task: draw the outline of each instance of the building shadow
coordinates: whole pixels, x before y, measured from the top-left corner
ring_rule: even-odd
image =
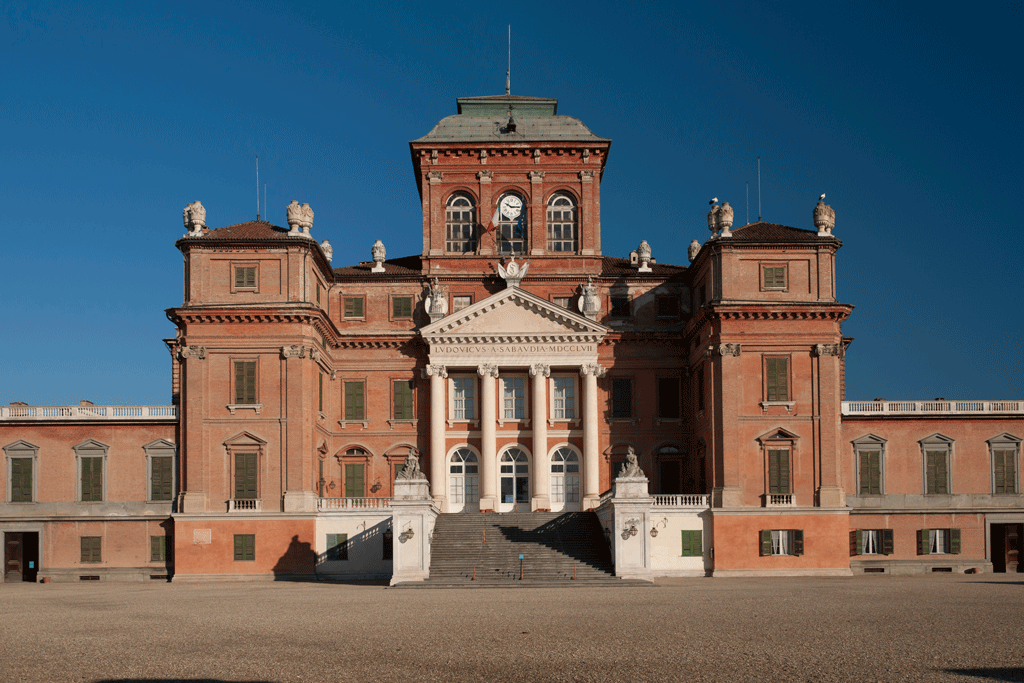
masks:
[[[944,669],[947,673],[986,679],[986,680],[1016,682],[1024,682],[1024,667],[1004,667],[1000,668],[981,668],[959,669]]]
[[[294,535],[287,550],[279,559],[272,569],[276,581],[315,581],[316,553],[309,542],[300,542],[298,535]]]

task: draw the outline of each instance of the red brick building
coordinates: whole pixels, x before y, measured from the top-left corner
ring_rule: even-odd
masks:
[[[175,580],[249,576],[391,576],[394,538],[391,505],[397,472],[411,452],[418,453],[437,513],[600,510],[630,449],[650,482],[648,574],[831,574],[1015,568],[1024,518],[1019,469],[1024,402],[844,402],[845,321],[853,308],[836,298],[834,213],[820,202],[803,229],[760,222],[732,229],[732,209],[715,206],[709,216],[710,240],[691,244],[689,265],[660,264],[645,241],[629,256],[602,253],[599,189],[611,142],[594,134],[578,119],[558,114],[554,99],[501,96],[458,99],[458,112],[409,145],[423,213],[421,253],[386,259],[384,243],[366,244],[374,260],[334,268],[330,246],[311,238],[312,211],[293,202],[287,229],[258,220],[209,230],[199,204],[186,208],[187,235],[177,242],[185,263],[184,300],[166,313],[175,326],[173,401],[161,417],[121,420],[53,414],[23,405],[0,409],[0,442],[7,455],[5,502],[0,507],[7,555],[19,554],[18,578],[30,554],[45,575],[61,578],[175,575]],[[168,455],[173,458],[173,500],[153,500]],[[155,536],[174,538],[158,572]],[[93,497],[93,465],[104,468],[99,500]]]

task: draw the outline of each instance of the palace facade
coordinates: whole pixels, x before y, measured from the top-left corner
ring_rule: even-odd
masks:
[[[6,580],[283,578],[287,577],[424,579],[430,574],[432,531],[440,515],[588,512],[597,515],[619,576],[849,575],[856,572],[1016,571],[1024,520],[1019,463],[1024,401],[845,401],[846,320],[853,308],[837,299],[835,214],[820,201],[802,228],[760,222],[734,228],[731,207],[715,205],[708,217],[710,239],[690,244],[688,265],[660,264],[645,240],[628,256],[603,254],[600,191],[611,142],[594,134],[578,119],[558,114],[555,99],[506,96],[459,98],[457,111],[409,146],[422,205],[422,250],[388,260],[383,240],[367,245],[373,260],[334,268],[330,244],[312,239],[313,210],[292,201],[286,229],[259,220],[210,229],[199,201],[184,210],[184,302],[166,312],[173,323],[171,405],[38,407],[15,404],[0,408],[5,499],[0,505]]]

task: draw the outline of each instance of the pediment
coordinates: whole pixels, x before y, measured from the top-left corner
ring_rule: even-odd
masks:
[[[228,447],[240,448],[251,447],[260,447],[266,445],[267,442],[257,437],[246,431],[243,431],[224,441],[224,445]]]
[[[7,454],[18,454],[33,453],[38,451],[40,447],[23,440],[18,440],[2,448]]]
[[[605,327],[583,316],[516,287],[510,287],[462,310],[439,320],[423,328],[420,333],[429,342],[437,342],[445,339],[486,340],[509,342],[532,342],[599,341],[607,331]]]

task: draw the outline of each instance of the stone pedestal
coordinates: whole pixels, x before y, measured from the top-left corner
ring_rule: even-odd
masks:
[[[818,505],[821,507],[846,507],[846,499],[844,490],[840,487],[836,486],[823,486],[818,489]]]
[[[316,512],[318,508],[318,496],[313,491],[285,491],[283,498],[283,508],[284,512]]]
[[[184,492],[179,495],[179,500],[178,511],[182,513],[200,513],[207,512],[207,504],[205,492]]]
[[[651,526],[651,510],[654,501],[648,492],[648,479],[644,476],[639,477],[620,477],[615,480],[613,496],[610,502],[613,509],[611,535],[612,551],[616,575],[623,578],[650,580],[652,576],[651,561],[651,540],[649,533]]]
[[[716,487],[712,490],[711,501],[711,507],[718,508],[722,508],[743,507],[743,491],[738,487]]]
[[[430,557],[430,540],[438,510],[430,496],[429,485],[426,478],[412,480],[398,479],[394,483],[395,494],[392,501],[393,517],[392,525],[393,541],[393,574],[390,585],[408,581],[421,581],[429,577]]]

